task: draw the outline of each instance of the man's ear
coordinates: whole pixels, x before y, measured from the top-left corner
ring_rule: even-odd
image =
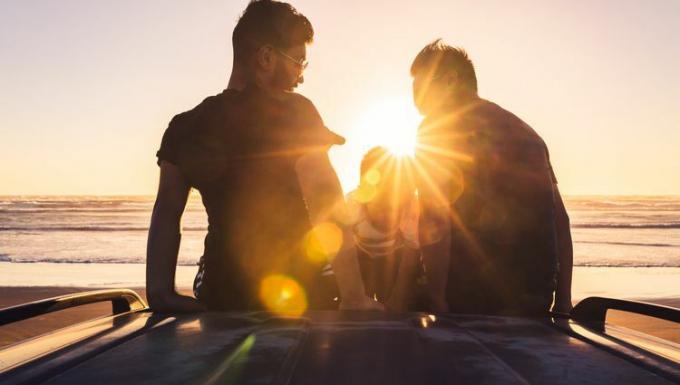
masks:
[[[453,70],[449,70],[451,71],[448,71],[444,78],[445,81],[447,86],[452,87],[458,86],[457,85],[459,80],[459,76],[457,71]]]
[[[443,84],[445,85],[446,93],[451,94],[456,94],[458,90],[459,80],[459,76],[456,70],[448,70],[444,76],[442,76]]]
[[[265,71],[269,71],[273,69],[276,61],[274,48],[270,45],[264,45],[258,49],[257,56],[257,62],[260,67]]]

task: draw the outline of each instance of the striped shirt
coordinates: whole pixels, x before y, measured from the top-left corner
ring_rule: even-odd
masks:
[[[349,210],[353,213],[353,230],[355,242],[359,250],[363,252],[372,258],[383,258],[389,255],[395,251],[405,246],[414,249],[419,249],[418,236],[418,204],[415,196],[403,207],[398,226],[388,230],[382,230],[378,228],[371,222],[367,212],[366,204],[358,201],[354,198],[354,194],[350,193],[347,198]]]
[[[419,209],[417,198],[414,196],[404,207],[399,221],[399,225],[392,230],[387,232],[377,228],[371,223],[366,211],[366,204],[360,202],[356,199],[354,191],[346,196],[348,210],[350,214],[355,243],[360,254],[364,254],[370,258],[384,258],[399,249],[405,246],[415,250],[419,250],[418,231]],[[333,271],[331,265],[327,264],[322,271],[323,276],[333,275]]]

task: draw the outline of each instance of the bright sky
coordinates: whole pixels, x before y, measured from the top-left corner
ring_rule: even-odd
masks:
[[[411,104],[409,65],[422,46],[438,37],[466,49],[476,65],[481,95],[517,114],[535,128],[548,144],[563,194],[680,194],[680,107],[680,22],[680,2],[674,0],[550,1],[341,1],[300,0],[292,3],[312,21],[317,37],[309,52],[310,66],[300,91],[314,102],[328,126],[348,139],[347,145],[332,150],[331,156],[346,190],[358,181],[358,164],[363,151],[382,140],[393,143],[414,134],[418,119]],[[0,2],[0,194],[155,194],[158,174],[154,156],[170,117],[225,89],[231,68],[231,32],[247,1],[100,1],[82,0],[42,1],[25,0]]]

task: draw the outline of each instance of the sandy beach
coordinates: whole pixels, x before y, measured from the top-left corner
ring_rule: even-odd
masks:
[[[111,310],[109,303],[99,303],[57,312],[28,320],[0,327],[0,348],[4,346],[54,330],[68,326],[88,319],[92,319],[110,314]],[[642,332],[680,344],[680,328],[673,323],[620,312],[611,312],[608,316],[608,322],[633,329]],[[52,297],[70,293],[98,289],[90,287],[0,287],[0,308]],[[647,302],[680,308],[680,297],[667,298],[637,299]],[[146,293],[144,288],[132,288],[145,299]],[[180,289],[182,294],[191,295],[190,288]]]

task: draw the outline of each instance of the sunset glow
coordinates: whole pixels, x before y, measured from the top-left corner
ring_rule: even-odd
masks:
[[[413,156],[415,151],[417,127],[422,119],[413,105],[413,101],[405,97],[380,100],[369,106],[359,113],[358,130],[362,135],[362,141],[371,146],[386,146],[395,156]]]
[[[113,321],[139,310],[176,321],[178,333],[164,333],[171,340],[187,335],[190,343],[208,341],[207,350],[188,349],[208,369],[199,371],[189,359],[184,382],[241,382],[256,379],[304,382],[309,368],[327,382],[368,383],[353,374],[355,367],[375,381],[383,371],[388,381],[459,380],[447,356],[433,350],[447,368],[421,354],[422,337],[445,337],[442,346],[456,348],[444,330],[458,327],[449,315],[536,320],[558,317],[573,323],[595,323],[603,339],[613,326],[636,333],[627,348],[656,348],[642,341],[643,333],[680,344],[680,327],[655,323],[654,317],[680,308],[680,22],[680,1],[407,0],[348,2],[326,0],[132,1],[0,1],[0,290],[1,324],[41,297],[53,302],[96,288],[131,300],[130,287],[142,298],[124,310],[113,296]],[[90,307],[74,307],[35,328],[27,320],[0,332],[0,359],[6,347],[52,350],[51,338],[102,320]],[[572,362],[546,354],[547,374],[562,383]],[[595,321],[587,309],[643,301]],[[396,322],[415,330],[415,350],[402,343]],[[140,352],[161,353],[136,339],[125,352]],[[148,377],[181,358],[157,337],[169,360]],[[424,371],[401,359],[400,349],[414,356]],[[516,335],[536,346],[541,332]],[[536,359],[515,359],[533,371]],[[132,380],[144,380],[139,359]],[[275,369],[284,360],[275,378],[257,368]],[[391,369],[391,356],[409,365]],[[582,371],[585,377],[600,379],[600,371]],[[604,368],[614,378],[624,372]],[[9,368],[24,378],[24,368]],[[102,297],[97,291],[80,298]]]
[[[387,8],[380,2],[363,3],[360,11],[342,2],[299,0],[292,4],[313,22],[315,36],[307,54],[310,64],[297,91],[313,101],[327,126],[347,139],[345,145],[332,148],[330,157],[347,193],[358,185],[358,164],[364,152],[374,145],[386,145],[396,154],[412,154],[419,117],[413,105],[409,67],[421,47],[437,38],[467,50],[478,72],[480,95],[519,115],[543,137],[550,149],[552,163],[564,194],[680,194],[680,179],[673,177],[680,165],[676,147],[680,140],[676,102],[679,96],[677,64],[680,60],[680,47],[674,39],[680,34],[674,16],[678,14],[678,2],[629,3],[626,7],[612,1],[577,3],[564,1],[511,4],[504,2],[392,2]],[[226,88],[233,60],[230,33],[248,1],[217,2],[201,5],[176,1],[140,5],[135,2],[107,3],[72,0],[66,8],[56,3],[46,6],[31,2],[3,2],[0,6],[0,37],[0,51],[7,53],[0,79],[0,163],[0,194],[124,194],[154,195],[159,178],[154,156],[165,128],[174,115],[192,108],[206,97]]]

